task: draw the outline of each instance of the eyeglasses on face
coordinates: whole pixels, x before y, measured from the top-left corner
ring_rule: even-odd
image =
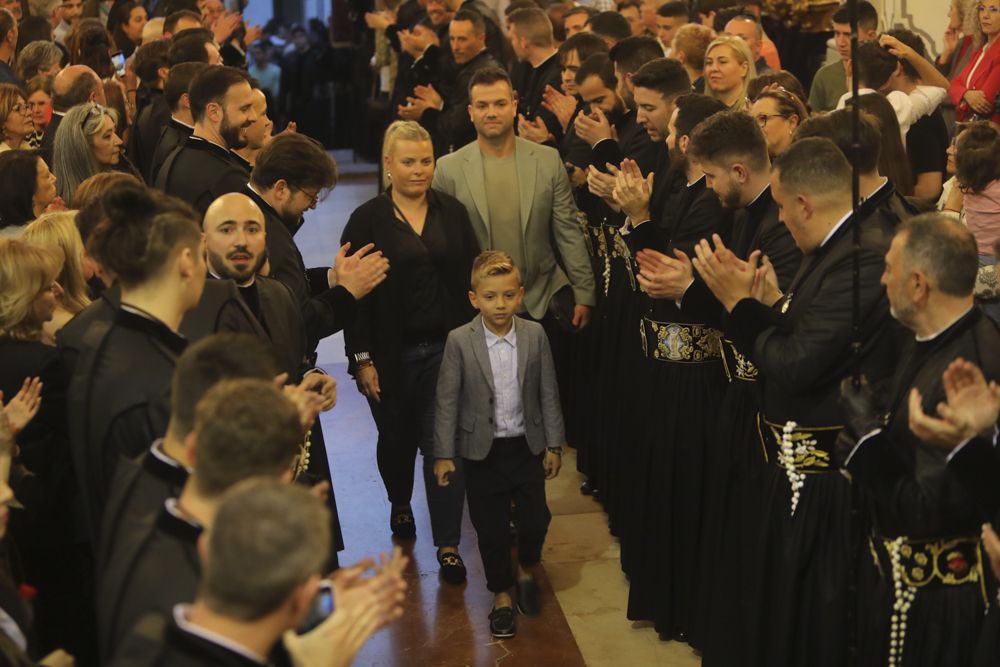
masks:
[[[761,128],[765,128],[769,120],[773,118],[778,117],[787,119],[787,116],[784,114],[758,114],[753,117]]]

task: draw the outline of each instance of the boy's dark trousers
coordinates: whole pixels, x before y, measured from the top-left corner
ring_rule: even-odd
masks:
[[[514,503],[514,519],[518,537],[518,562],[526,568],[540,563],[542,548],[551,516],[545,498],[545,475],[541,455],[532,455],[524,436],[495,439],[487,457],[481,461],[463,460],[470,518],[477,533],[480,553],[484,566],[488,589],[494,593],[505,592],[514,586],[515,580],[511,557],[511,538],[509,526],[512,499]]]

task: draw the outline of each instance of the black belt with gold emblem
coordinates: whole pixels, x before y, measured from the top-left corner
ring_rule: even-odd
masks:
[[[688,324],[656,321],[644,316],[639,327],[644,352],[649,359],[657,361],[675,363],[696,363],[715,362],[721,359],[720,341],[721,333],[716,329],[700,324]]]

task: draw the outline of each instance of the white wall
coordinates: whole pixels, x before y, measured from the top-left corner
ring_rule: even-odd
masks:
[[[935,56],[940,52],[943,35],[948,23],[949,0],[876,0],[874,3],[880,14],[883,29],[889,29],[901,25],[915,32],[925,39],[931,53]]]

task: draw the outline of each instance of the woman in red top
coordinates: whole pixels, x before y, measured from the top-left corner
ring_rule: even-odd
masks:
[[[973,54],[968,64],[952,82],[949,91],[950,98],[956,107],[956,116],[958,121],[966,121],[974,116],[1000,123],[1000,109],[997,104],[997,97],[1000,92],[1000,49],[997,45],[997,38],[1000,33],[1000,0],[983,0],[977,8],[983,46]]]

